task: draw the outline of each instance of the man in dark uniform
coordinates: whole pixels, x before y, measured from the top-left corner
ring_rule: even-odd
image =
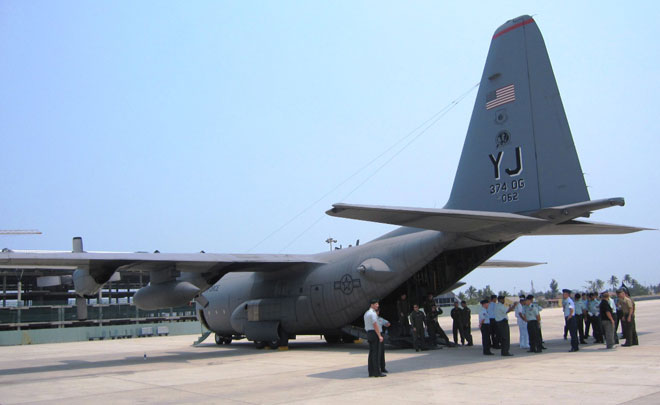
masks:
[[[427,315],[431,312],[432,308],[436,304],[433,293],[428,293],[427,297],[423,305],[424,311]],[[443,310],[441,310],[437,312],[439,312],[441,315],[442,311]]]
[[[471,332],[471,310],[467,305],[466,301],[461,301],[461,324],[463,328],[463,335],[466,339],[468,343],[466,344],[469,346],[473,346],[473,342]]]
[[[442,330],[439,324],[437,319],[439,315],[438,309],[436,305],[432,305],[430,313],[426,314],[426,321],[427,329],[431,345],[437,346],[437,336]]]
[[[458,344],[458,336],[460,333],[461,345],[464,345],[465,341],[464,332],[464,328],[462,324],[463,320],[461,307],[460,309],[458,301],[454,301],[454,308],[451,309],[450,315],[453,321],[452,325],[453,339],[455,344]]]
[[[413,310],[410,315],[410,319],[413,331],[413,344],[416,351],[425,350],[424,341],[425,321],[425,317],[424,313],[419,310],[419,306],[416,304],[413,305]]]
[[[397,312],[398,316],[399,332],[400,336],[409,336],[410,330],[410,325],[408,319],[408,315],[410,312],[410,306],[405,293],[402,293],[400,298],[397,302]]]

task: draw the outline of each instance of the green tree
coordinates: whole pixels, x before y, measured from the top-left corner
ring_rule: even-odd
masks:
[[[477,290],[474,286],[471,285],[467,288],[466,293],[469,299],[473,299],[476,298]]]
[[[550,286],[550,298],[555,298],[557,295],[559,291],[559,287],[557,281],[554,279],[552,279],[549,286]]]
[[[483,290],[481,296],[485,297],[486,298],[490,298],[490,296],[495,295],[494,291],[491,289],[490,285],[486,285]]]
[[[504,290],[500,290],[497,295],[500,296],[502,296],[507,297],[511,295],[508,291]]]
[[[609,281],[609,283],[613,290],[616,290],[617,286],[619,282],[619,279],[614,275],[612,275]]]
[[[597,279],[594,281],[594,285],[596,292],[598,292],[602,291],[605,285],[605,283],[603,280]]]
[[[625,274],[623,278],[623,282],[628,286],[631,286],[633,281],[633,279],[630,274]]]

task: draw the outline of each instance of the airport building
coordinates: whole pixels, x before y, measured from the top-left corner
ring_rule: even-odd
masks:
[[[2,284],[2,300],[0,308],[0,345],[6,345],[144,337],[162,335],[197,334],[201,332],[201,326],[196,317],[194,305],[149,311],[138,309],[134,304],[132,298],[135,291],[149,283],[149,273],[117,272],[110,281],[103,286],[96,296],[83,298],[74,293],[71,275],[52,276],[53,271],[44,269],[2,269],[0,271],[0,280]]]

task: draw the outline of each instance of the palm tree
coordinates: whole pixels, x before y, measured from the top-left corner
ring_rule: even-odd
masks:
[[[631,286],[632,284],[633,279],[632,278],[630,275],[631,274],[625,274],[623,279],[622,281],[627,284],[625,285]]]
[[[603,280],[597,279],[594,281],[594,285],[596,288],[596,292],[601,292],[604,287],[605,283]]]
[[[477,289],[473,286],[472,285],[467,288],[466,293],[469,299],[473,299],[475,296],[477,292]]]
[[[609,281],[609,283],[613,290],[615,290],[619,282],[618,278],[614,275],[612,275]]]

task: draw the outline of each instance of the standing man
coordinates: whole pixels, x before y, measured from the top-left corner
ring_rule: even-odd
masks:
[[[628,289],[625,289],[624,292],[629,299],[631,300],[632,304],[632,314],[631,318],[632,334],[632,345],[638,345],[638,336],[636,330],[635,316],[636,312],[636,306],[635,302],[631,297]]]
[[[384,353],[385,347],[384,340],[379,343],[379,364],[381,373],[386,373],[388,372],[385,367],[385,358]],[[381,335],[383,335],[384,327],[389,327],[391,326],[390,322],[380,316],[380,312],[381,311],[377,310],[378,320],[378,326],[380,327]]]
[[[410,308],[409,304],[407,300],[407,296],[404,292],[400,297],[400,298],[397,302],[397,308],[398,320],[400,331],[400,336],[409,336],[410,330],[410,326],[408,316],[410,312]]]
[[[464,335],[463,331],[464,329],[462,325],[462,311],[459,307],[458,301],[454,301],[454,308],[451,310],[450,315],[453,321],[452,327],[454,343],[457,345],[458,339],[458,335],[460,334],[461,341],[461,345],[464,345],[465,341]]]
[[[481,331],[482,339],[483,355],[494,355],[490,350],[490,320],[488,312],[489,301],[485,299],[480,302],[482,307],[479,312],[479,327]]]
[[[608,291],[609,300],[608,301],[610,306],[612,310],[612,316],[615,322],[614,327],[613,338],[614,336],[614,344],[619,344],[619,341],[617,333],[618,322],[619,320],[617,313],[617,308],[615,300],[613,298],[614,293],[610,295]]]
[[[530,346],[529,352],[540,353],[542,352],[542,347],[541,338],[539,333],[540,313],[537,306],[533,305],[534,296],[530,294],[526,298],[523,314],[523,318],[527,323]]]
[[[524,305],[526,300],[525,296],[520,296],[518,302],[515,307],[515,314],[517,322],[519,329],[519,340],[520,348],[526,349],[530,349],[529,336],[527,328],[527,323],[524,319],[523,313],[524,309]]]
[[[582,298],[581,293],[575,293],[575,314],[577,325],[578,335],[580,344],[586,344],[584,333],[584,318],[585,302]]]
[[[592,292],[588,294],[589,299],[588,304],[588,309],[590,321],[593,331],[594,343],[603,343],[603,338],[601,328],[598,303],[596,299],[596,294]]]
[[[609,302],[609,295],[606,291],[601,294],[601,301],[599,307],[600,316],[602,328],[606,343],[606,348],[610,349],[614,348],[614,327],[615,323],[613,315],[612,309]]]
[[[505,296],[497,296],[498,301],[495,306],[495,320],[497,324],[498,335],[500,340],[501,352],[501,356],[514,356],[510,352],[510,332],[507,313],[513,311],[515,303],[510,306],[505,305]]]
[[[563,307],[566,326],[568,327],[571,338],[571,348],[568,352],[575,352],[579,350],[578,343],[577,328],[577,324],[575,316],[575,306],[574,301],[570,298],[571,290],[563,289],[563,299],[562,303]]]
[[[471,311],[467,304],[464,300],[460,302],[462,307],[461,312],[461,324],[463,327],[463,334],[468,342],[467,346],[473,346],[473,341],[471,333]]]
[[[412,325],[413,333],[413,344],[416,351],[425,350],[424,340],[425,322],[425,317],[424,313],[419,310],[419,305],[415,304],[413,306],[413,310],[410,315],[410,320]]]
[[[632,346],[633,341],[632,318],[634,310],[633,308],[633,304],[630,298],[626,296],[623,290],[617,290],[617,293],[622,313],[622,327],[624,336],[626,340],[624,344],[620,346],[627,347]]]
[[[490,329],[491,343],[492,348],[496,349],[500,349],[499,336],[498,337],[497,325],[495,319],[495,307],[497,303],[497,295],[490,295],[490,301],[488,305],[488,312]]]
[[[379,345],[383,340],[378,322],[378,316],[376,312],[379,308],[379,303],[378,299],[372,299],[370,302],[370,308],[364,313],[364,324],[367,334],[367,338],[369,345],[368,365],[369,377],[382,377],[387,376],[380,371]]]
[[[442,330],[438,322],[438,318],[439,314],[437,306],[433,305],[431,309],[430,313],[426,314],[426,321],[427,329],[430,340],[431,346],[437,346],[437,336]]]

